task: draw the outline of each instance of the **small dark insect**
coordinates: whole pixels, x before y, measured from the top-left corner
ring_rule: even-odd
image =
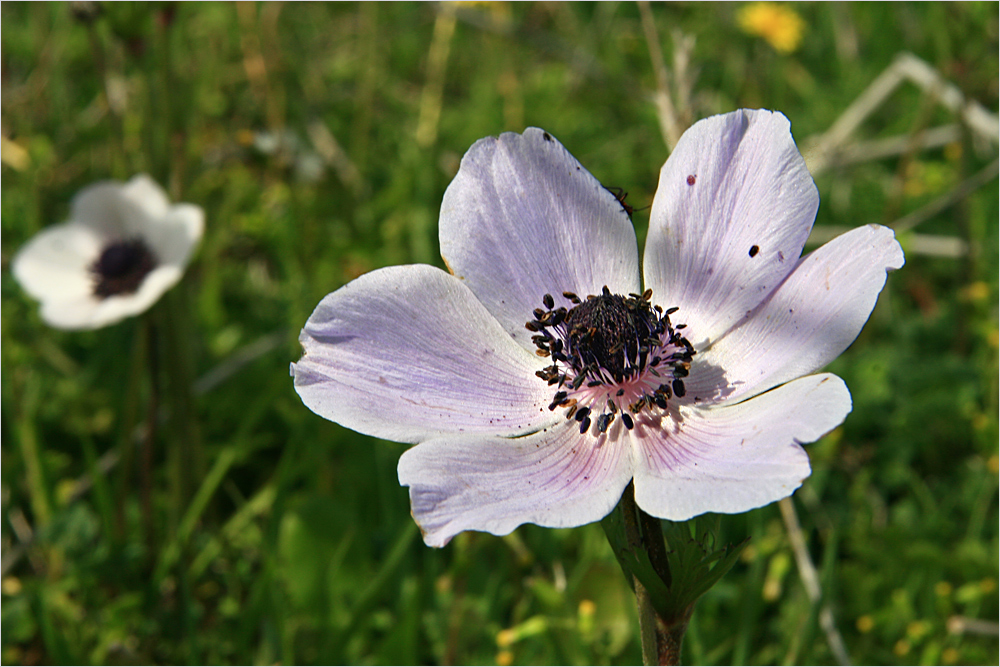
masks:
[[[631,205],[627,204],[626,200],[628,193],[621,188],[616,187],[612,188],[606,187],[606,189],[613,194],[623,209],[629,217],[631,219],[634,209]]]
[[[543,137],[545,141],[553,141],[552,137],[547,132],[543,132]]]
[[[689,186],[693,186],[696,182],[696,176],[694,175],[688,175],[686,181]]]
[[[756,256],[759,252],[759,246],[755,245],[752,245],[749,251],[749,256],[752,258]]]

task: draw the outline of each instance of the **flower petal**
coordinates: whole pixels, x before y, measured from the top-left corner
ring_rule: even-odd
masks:
[[[903,253],[890,228],[875,225],[867,225],[843,234],[800,260],[794,271],[766,303],[749,315],[745,321],[702,353],[699,361],[725,369],[727,382],[733,391],[726,399],[732,401],[761,392],[790,380],[816,371],[841,354],[856,338],[867,320],[886,281],[887,272],[901,267],[904,262]]]
[[[52,299],[67,300],[84,298],[93,292],[93,278],[88,267],[99,257],[103,240],[97,232],[88,226],[74,221],[50,226],[37,234],[17,253],[12,263],[12,273],[28,294],[41,301]]]
[[[137,292],[125,295],[113,295],[103,299],[96,298],[90,293],[71,298],[51,298],[42,301],[40,312],[41,316],[49,325],[57,328],[74,330],[95,329],[113,324],[125,318],[142,313],[155,303],[161,296],[181,279],[183,272],[181,268],[174,266],[160,266],[146,276]]]
[[[166,215],[170,207],[170,203],[165,191],[152,179],[147,174],[136,175],[121,187],[121,197],[139,207],[147,218],[161,218]]]
[[[638,506],[652,515],[675,521],[682,521],[706,512],[740,513],[789,496],[810,473],[808,457],[799,443],[813,442],[840,424],[851,409],[850,393],[840,378],[829,373],[800,379],[741,403],[721,407],[684,411],[681,424],[673,429],[639,433],[635,478],[635,496]]]
[[[547,292],[559,303],[569,305],[561,295],[565,290],[584,296],[599,293],[605,284],[615,293],[640,292],[636,237],[631,221],[618,201],[556,140],[538,128],[530,128],[522,135],[508,133],[480,140],[464,155],[459,172],[444,194],[440,222],[440,250],[451,272],[466,283],[508,332],[526,349],[535,349],[524,326]]]
[[[161,265],[170,265],[183,269],[187,264],[193,250],[202,237],[204,226],[204,211],[196,205],[182,203],[171,206],[163,216],[147,226],[143,233],[152,251]]]
[[[548,527],[573,527],[600,520],[615,507],[632,475],[631,448],[579,434],[576,423],[564,421],[552,428],[521,438],[475,438],[455,436],[428,441],[406,451],[399,460],[398,471],[400,484],[410,487],[412,513],[429,546],[443,547],[457,533],[467,530],[485,531],[497,535],[506,534],[525,522]]]
[[[71,220],[92,229],[102,240],[121,239],[138,236],[140,231],[136,227],[136,220],[139,216],[137,207],[125,205],[123,201],[123,184],[115,181],[103,181],[83,188],[74,198],[71,207]],[[129,208],[137,209],[129,216]]]
[[[689,324],[689,338],[696,346],[716,338],[763,300],[794,267],[814,221],[819,201],[817,189],[792,139],[787,117],[765,110],[742,110],[699,121],[684,134],[662,169],[652,208],[644,260],[645,284],[663,307],[680,306],[675,320]]]
[[[547,363],[517,345],[462,282],[438,269],[423,265],[384,268],[364,275],[324,298],[307,322],[300,337],[306,355],[292,367],[295,386],[304,403],[317,414],[362,433],[402,442],[418,442],[432,437],[463,432],[500,435],[522,435],[552,423],[558,418],[546,408],[554,392],[534,374]]]

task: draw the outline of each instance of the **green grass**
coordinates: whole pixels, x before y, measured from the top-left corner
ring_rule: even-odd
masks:
[[[294,393],[287,365],[298,358],[297,332],[320,299],[349,280],[380,266],[417,262],[438,264],[436,212],[463,152],[480,137],[537,125],[552,133],[605,184],[625,188],[636,208],[650,204],[666,150],[651,97],[657,82],[636,4],[508,4],[460,6],[452,35],[435,4],[109,5],[92,25],[74,18],[66,4],[2,4],[3,129],[2,206],[2,501],[3,505],[2,658],[5,663],[637,663],[641,658],[633,603],[599,525],[561,531],[524,526],[508,537],[463,533],[442,551],[423,546],[394,469],[403,446],[363,437],[311,414]],[[915,251],[912,233],[901,236],[908,264],[892,275],[863,334],[829,369],[846,378],[855,408],[842,427],[809,449],[815,471],[794,499],[834,619],[856,664],[997,663],[997,636],[949,631],[959,617],[998,621],[997,391],[998,201],[995,179],[916,227],[916,233],[961,239],[970,251],[949,258]],[[917,54],[968,97],[997,112],[997,4],[818,4],[793,6],[808,26],[801,47],[787,56],[738,28],[738,5],[669,4],[651,7],[669,67],[672,29],[694,36],[695,117],[756,105],[784,111],[800,144],[826,130],[901,50]],[[148,172],[177,198],[206,208],[206,235],[184,282],[144,316],[94,333],[49,330],[8,270],[13,253],[44,226],[63,221],[73,194],[91,182]],[[723,542],[753,537],[739,564],[699,603],[683,650],[688,663],[830,663],[834,659],[802,583],[777,505],[720,520]],[[950,191],[996,158],[998,147],[964,132],[959,142],[826,170],[817,177],[822,199],[818,226],[889,223]],[[860,127],[858,140],[911,134],[958,119],[906,83]],[[145,421],[152,381],[160,390],[152,483],[143,484],[134,433]],[[340,156],[313,178],[297,162],[316,151],[315,126],[335,137]],[[285,130],[297,136],[297,149],[265,153],[252,146],[253,133]],[[144,358],[159,358],[162,374],[151,380]],[[152,351],[143,347],[148,326],[160,333]],[[649,212],[637,211],[635,222],[642,241]],[[255,344],[262,353],[232,367]]]

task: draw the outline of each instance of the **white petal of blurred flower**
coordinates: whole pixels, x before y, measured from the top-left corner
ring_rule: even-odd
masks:
[[[28,294],[41,302],[41,317],[51,326],[62,329],[96,329],[143,312],[180,280],[191,254],[203,234],[204,214],[200,207],[184,203],[171,205],[164,191],[148,176],[138,175],[126,183],[107,181],[88,186],[73,199],[70,220],[44,229],[21,248],[12,263],[12,273]]]
[[[613,509],[631,479],[637,504],[652,516],[681,521],[706,512],[740,513],[789,496],[811,472],[802,443],[814,441],[840,424],[852,407],[842,379],[817,372],[851,344],[867,320],[890,271],[903,266],[903,254],[890,229],[874,225],[854,229],[807,256],[800,256],[818,210],[819,195],[782,114],[761,110],[742,110],[702,120],[686,132],[664,166],[651,214],[642,272],[628,208],[580,165],[550,134],[537,129],[482,139],[468,151],[442,202],[440,248],[451,274],[424,265],[392,267],[366,274],[321,300],[299,337],[306,354],[292,368],[296,390],[306,405],[320,416],[377,437],[418,444],[399,459],[398,480],[410,489],[412,512],[428,545],[442,546],[464,529],[506,534],[525,521],[556,528],[598,521]]]

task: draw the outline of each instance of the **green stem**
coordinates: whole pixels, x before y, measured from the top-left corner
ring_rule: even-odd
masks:
[[[145,427],[142,443],[140,466],[140,500],[149,559],[154,559],[156,554],[156,535],[154,522],[152,498],[153,494],[153,484],[154,450],[159,408],[159,375],[158,360],[159,356],[156,325],[149,316],[143,318],[143,332],[147,339],[147,344],[150,382]]]
[[[644,665],[680,665],[682,639],[690,619],[691,607],[678,617],[665,619],[655,609],[650,595],[637,576],[633,575],[632,582],[637,598]],[[669,589],[672,580],[660,521],[644,512],[636,505],[634,498],[634,488],[631,483],[623,494],[619,507],[623,518],[628,548],[646,551],[657,574]]]
[[[132,492],[133,475],[135,474],[135,445],[134,434],[140,418],[140,403],[147,371],[148,337],[146,320],[148,316],[143,316],[137,323],[134,333],[134,340],[128,374],[127,384],[121,401],[123,406],[118,442],[119,458],[120,463],[116,491],[114,538],[117,545],[122,545],[128,532],[126,508],[133,497]]]
[[[26,472],[30,500],[36,526],[45,526],[51,517],[51,508],[46,477],[35,425],[35,418],[39,392],[37,383],[29,376],[25,376],[21,406],[17,419],[17,436]]]

